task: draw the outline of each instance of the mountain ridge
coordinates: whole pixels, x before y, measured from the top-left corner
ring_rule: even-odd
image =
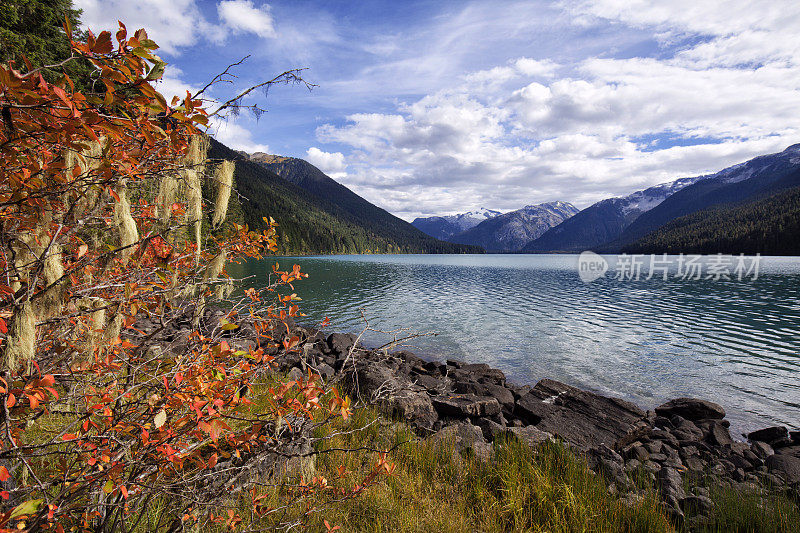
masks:
[[[728,195],[728,201],[740,201],[749,196],[743,192],[749,190],[751,195],[757,193],[759,189],[769,188],[769,183],[760,185],[750,180],[774,173],[783,165],[783,173],[800,164],[800,144],[795,144],[780,152],[759,156],[738,164],[727,167],[719,172],[671,181],[621,197],[605,199],[588,207],[569,219],[546,232],[542,236],[523,247],[523,252],[541,253],[548,252],[578,252],[589,250],[613,253],[678,217],[724,202],[724,196],[719,191]],[[694,201],[694,197],[705,197],[705,200]],[[776,175],[774,181],[781,177]]]
[[[410,224],[371,204],[331,178],[306,161],[275,155],[277,162],[264,164],[251,160],[249,154],[231,149],[212,138],[209,155],[210,159],[228,159],[237,162],[234,176],[235,188],[242,198],[236,198],[235,208],[241,211],[241,219],[255,230],[266,226],[261,217],[272,216],[278,223],[279,253],[292,254],[367,253],[482,253],[481,249],[437,240],[414,228]],[[282,165],[283,176],[268,167],[273,164]],[[293,166],[301,166],[304,172],[289,172]]]
[[[451,242],[480,246],[488,251],[497,252],[517,252],[527,243],[541,235],[552,227],[575,215],[579,210],[567,202],[555,201],[534,205],[528,205],[520,209],[503,214],[486,220],[466,231],[451,237]]]
[[[468,230],[476,226],[485,220],[493,218],[502,214],[500,211],[491,210],[482,207],[478,210],[454,215],[450,215],[426,217],[417,217],[411,224],[425,233],[433,237],[444,240],[448,240],[455,235]]]

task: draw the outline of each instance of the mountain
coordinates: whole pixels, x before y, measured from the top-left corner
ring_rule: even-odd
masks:
[[[603,200],[585,209],[563,223],[553,228],[522,249],[527,252],[578,252],[589,249],[609,253],[616,252],[676,218],[716,205],[751,200],[786,189],[795,183],[788,174],[800,165],[800,145],[793,145],[782,152],[758,157],[743,163],[732,166],[714,174],[681,179],[636,192],[626,197]]]
[[[563,202],[551,202],[537,205],[530,205],[521,209],[487,219],[471,229],[451,237],[451,242],[480,246],[489,251],[507,252],[520,250],[524,245],[541,235],[549,229],[561,223],[579,211],[571,204]]]
[[[522,247],[522,252],[579,252],[594,248],[619,237],[627,226],[643,213],[659,204],[675,192],[704,178],[704,177],[685,178],[662,184],[621,197],[603,200],[590,206],[564,221]]]
[[[234,178],[237,191],[241,197],[235,202],[234,211],[241,211],[240,219],[252,228],[264,228],[262,217],[271,216],[279,223],[279,253],[298,254],[361,253],[372,251],[380,253],[482,253],[480,248],[453,244],[432,238],[401,219],[366,201],[304,160],[263,154],[248,155],[232,150],[213,139],[209,158],[236,160],[236,168]]]
[[[800,255],[800,186],[761,199],[737,204],[712,207],[676,219],[621,250],[626,253],[645,254],[658,253],[727,254]]]
[[[778,153],[758,157],[741,164],[723,170],[677,192],[660,204],[639,217],[626,228],[618,238],[600,247],[600,251],[615,252],[626,246],[635,242],[675,219],[716,206],[731,205],[762,199],[800,185],[800,144],[795,144]]]
[[[502,212],[481,208],[479,210],[455,215],[418,218],[412,221],[412,225],[427,234],[438,239],[448,240],[455,235],[461,233],[474,227],[484,221],[501,215]]]

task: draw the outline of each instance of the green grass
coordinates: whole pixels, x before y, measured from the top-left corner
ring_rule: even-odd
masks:
[[[323,519],[345,531],[374,532],[406,531],[465,532],[537,531],[558,532],[590,531],[651,532],[672,531],[653,493],[631,506],[610,495],[602,478],[594,474],[562,445],[555,443],[544,445],[535,451],[517,440],[500,440],[494,444],[494,458],[486,463],[468,452],[457,453],[451,443],[437,443],[416,439],[407,426],[374,421],[378,413],[372,410],[361,410],[342,429],[368,426],[364,430],[337,436],[321,441],[315,472],[340,486],[351,487],[360,478],[354,473],[362,473],[374,463],[376,453],[365,451],[328,453],[324,450],[367,446],[391,449],[390,458],[396,465],[396,471],[355,498],[332,504],[308,515],[307,524],[311,530],[325,530]],[[337,470],[341,465],[350,473],[339,480]],[[280,500],[273,491],[267,499],[276,503]],[[268,528],[273,525],[269,518],[258,525]],[[318,437],[330,435],[330,427],[319,432]]]
[[[246,523],[255,520],[255,530],[269,530],[282,523],[300,521],[312,531],[326,531],[325,520],[347,532],[503,532],[518,531],[543,532],[671,532],[685,529],[669,523],[644,471],[632,472],[632,477],[645,496],[635,503],[627,503],[608,493],[605,480],[588,469],[585,462],[559,443],[547,443],[534,450],[515,439],[498,439],[493,446],[493,457],[488,461],[479,460],[468,450],[459,454],[451,442],[435,442],[418,438],[407,425],[382,418],[376,409],[358,409],[348,421],[322,426],[317,431],[316,458],[299,462],[291,475],[259,490],[266,508],[279,508],[292,500],[296,504],[259,519],[253,516],[249,496],[233,497],[215,513],[227,516],[228,508],[236,511]],[[723,532],[795,532],[800,516],[797,503],[772,491],[737,492],[720,486],[711,479],[687,479],[689,485],[707,486],[713,503],[708,522],[694,531]],[[332,488],[350,490],[372,469],[377,458],[376,450],[390,450],[389,460],[397,466],[394,475],[380,477],[377,483],[351,499],[332,489],[314,498],[297,497],[296,485],[302,473],[307,477],[324,476]],[[271,375],[252,388],[253,404],[245,410],[251,413],[265,412],[265,392],[278,376]],[[159,502],[149,510],[135,531],[150,531],[165,513],[170,516],[169,502]],[[43,439],[64,422],[63,418],[52,414],[39,420],[32,430]],[[225,531],[223,523],[216,530]],[[341,477],[338,468],[345,468]]]

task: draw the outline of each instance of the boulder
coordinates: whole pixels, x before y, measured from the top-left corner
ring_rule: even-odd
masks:
[[[732,445],[734,441],[732,439],[729,431],[727,427],[720,423],[715,423],[711,428],[709,435],[709,440],[713,443],[721,446],[728,445]]]
[[[478,396],[492,397],[498,400],[501,405],[509,411],[513,410],[515,401],[512,393],[504,387],[493,383],[461,382],[454,385],[455,391],[462,394],[472,394]]]
[[[470,446],[476,442],[484,442],[483,432],[479,427],[466,422],[462,422],[450,425],[443,428],[430,437],[431,440],[453,443],[459,450],[464,447]]]
[[[747,434],[747,438],[752,442],[758,441],[767,443],[771,445],[777,441],[779,441],[790,438],[788,428],[781,426],[774,426],[772,427],[764,428]]]
[[[494,398],[477,396],[472,394],[461,394],[433,398],[432,402],[433,406],[440,415],[462,418],[471,417],[495,416],[500,414],[501,410],[498,400]]]
[[[791,455],[781,454],[775,454],[770,456],[765,460],[765,464],[771,473],[776,474],[780,476],[789,483],[800,483],[800,458]]]
[[[506,433],[512,435],[516,438],[532,447],[535,447],[544,442],[553,438],[553,436],[548,433],[531,426],[527,426],[525,427],[514,427],[506,428]]]
[[[358,362],[354,370],[348,370],[343,377],[343,385],[347,393],[372,403],[376,403],[383,409],[393,415],[398,416],[413,426],[424,428],[431,428],[438,418],[429,395],[420,387],[412,383],[408,377],[396,374],[390,367],[385,367],[366,360]]]
[[[357,337],[352,334],[333,333],[328,336],[327,343],[332,351],[338,354],[345,355],[349,354],[350,350],[354,345]]]
[[[692,421],[707,419],[721,419],[725,417],[725,412],[722,406],[709,401],[691,398],[678,398],[669,401],[655,409],[656,414],[667,418],[678,415],[687,420]]]
[[[584,451],[603,443],[611,447],[619,447],[617,442],[642,429],[637,424],[645,419],[646,413],[635,405],[622,399],[605,397],[597,394],[575,388],[553,380],[546,379],[540,381],[531,391],[517,401],[514,412],[516,416],[541,430],[558,436],[577,448]],[[630,438],[629,443],[636,439]]]

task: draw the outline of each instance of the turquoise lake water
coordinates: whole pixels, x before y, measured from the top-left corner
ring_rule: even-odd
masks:
[[[578,255],[376,255],[273,258],[228,268],[236,277],[253,276],[243,283],[263,286],[268,266],[278,262],[285,268],[297,263],[311,276],[295,286],[310,325],[328,316],[331,320],[330,331],[360,332],[364,328],[363,313],[372,328],[389,332],[404,328],[409,332],[437,334],[408,341],[404,348],[432,359],[452,358],[485,363],[503,370],[511,381],[531,384],[545,377],[583,388],[632,400],[646,409],[677,396],[693,396],[712,400],[724,405],[736,433],[781,423],[800,430],[800,257],[761,257],[755,280],[752,259],[702,257],[699,271],[692,271],[676,256],[667,259],[648,281],[650,257],[603,256],[610,266],[605,276],[587,283],[578,276]],[[393,333],[366,332],[365,344],[376,346],[392,338]],[[631,263],[642,263],[641,275],[637,277]],[[751,269],[736,272],[736,263]]]

